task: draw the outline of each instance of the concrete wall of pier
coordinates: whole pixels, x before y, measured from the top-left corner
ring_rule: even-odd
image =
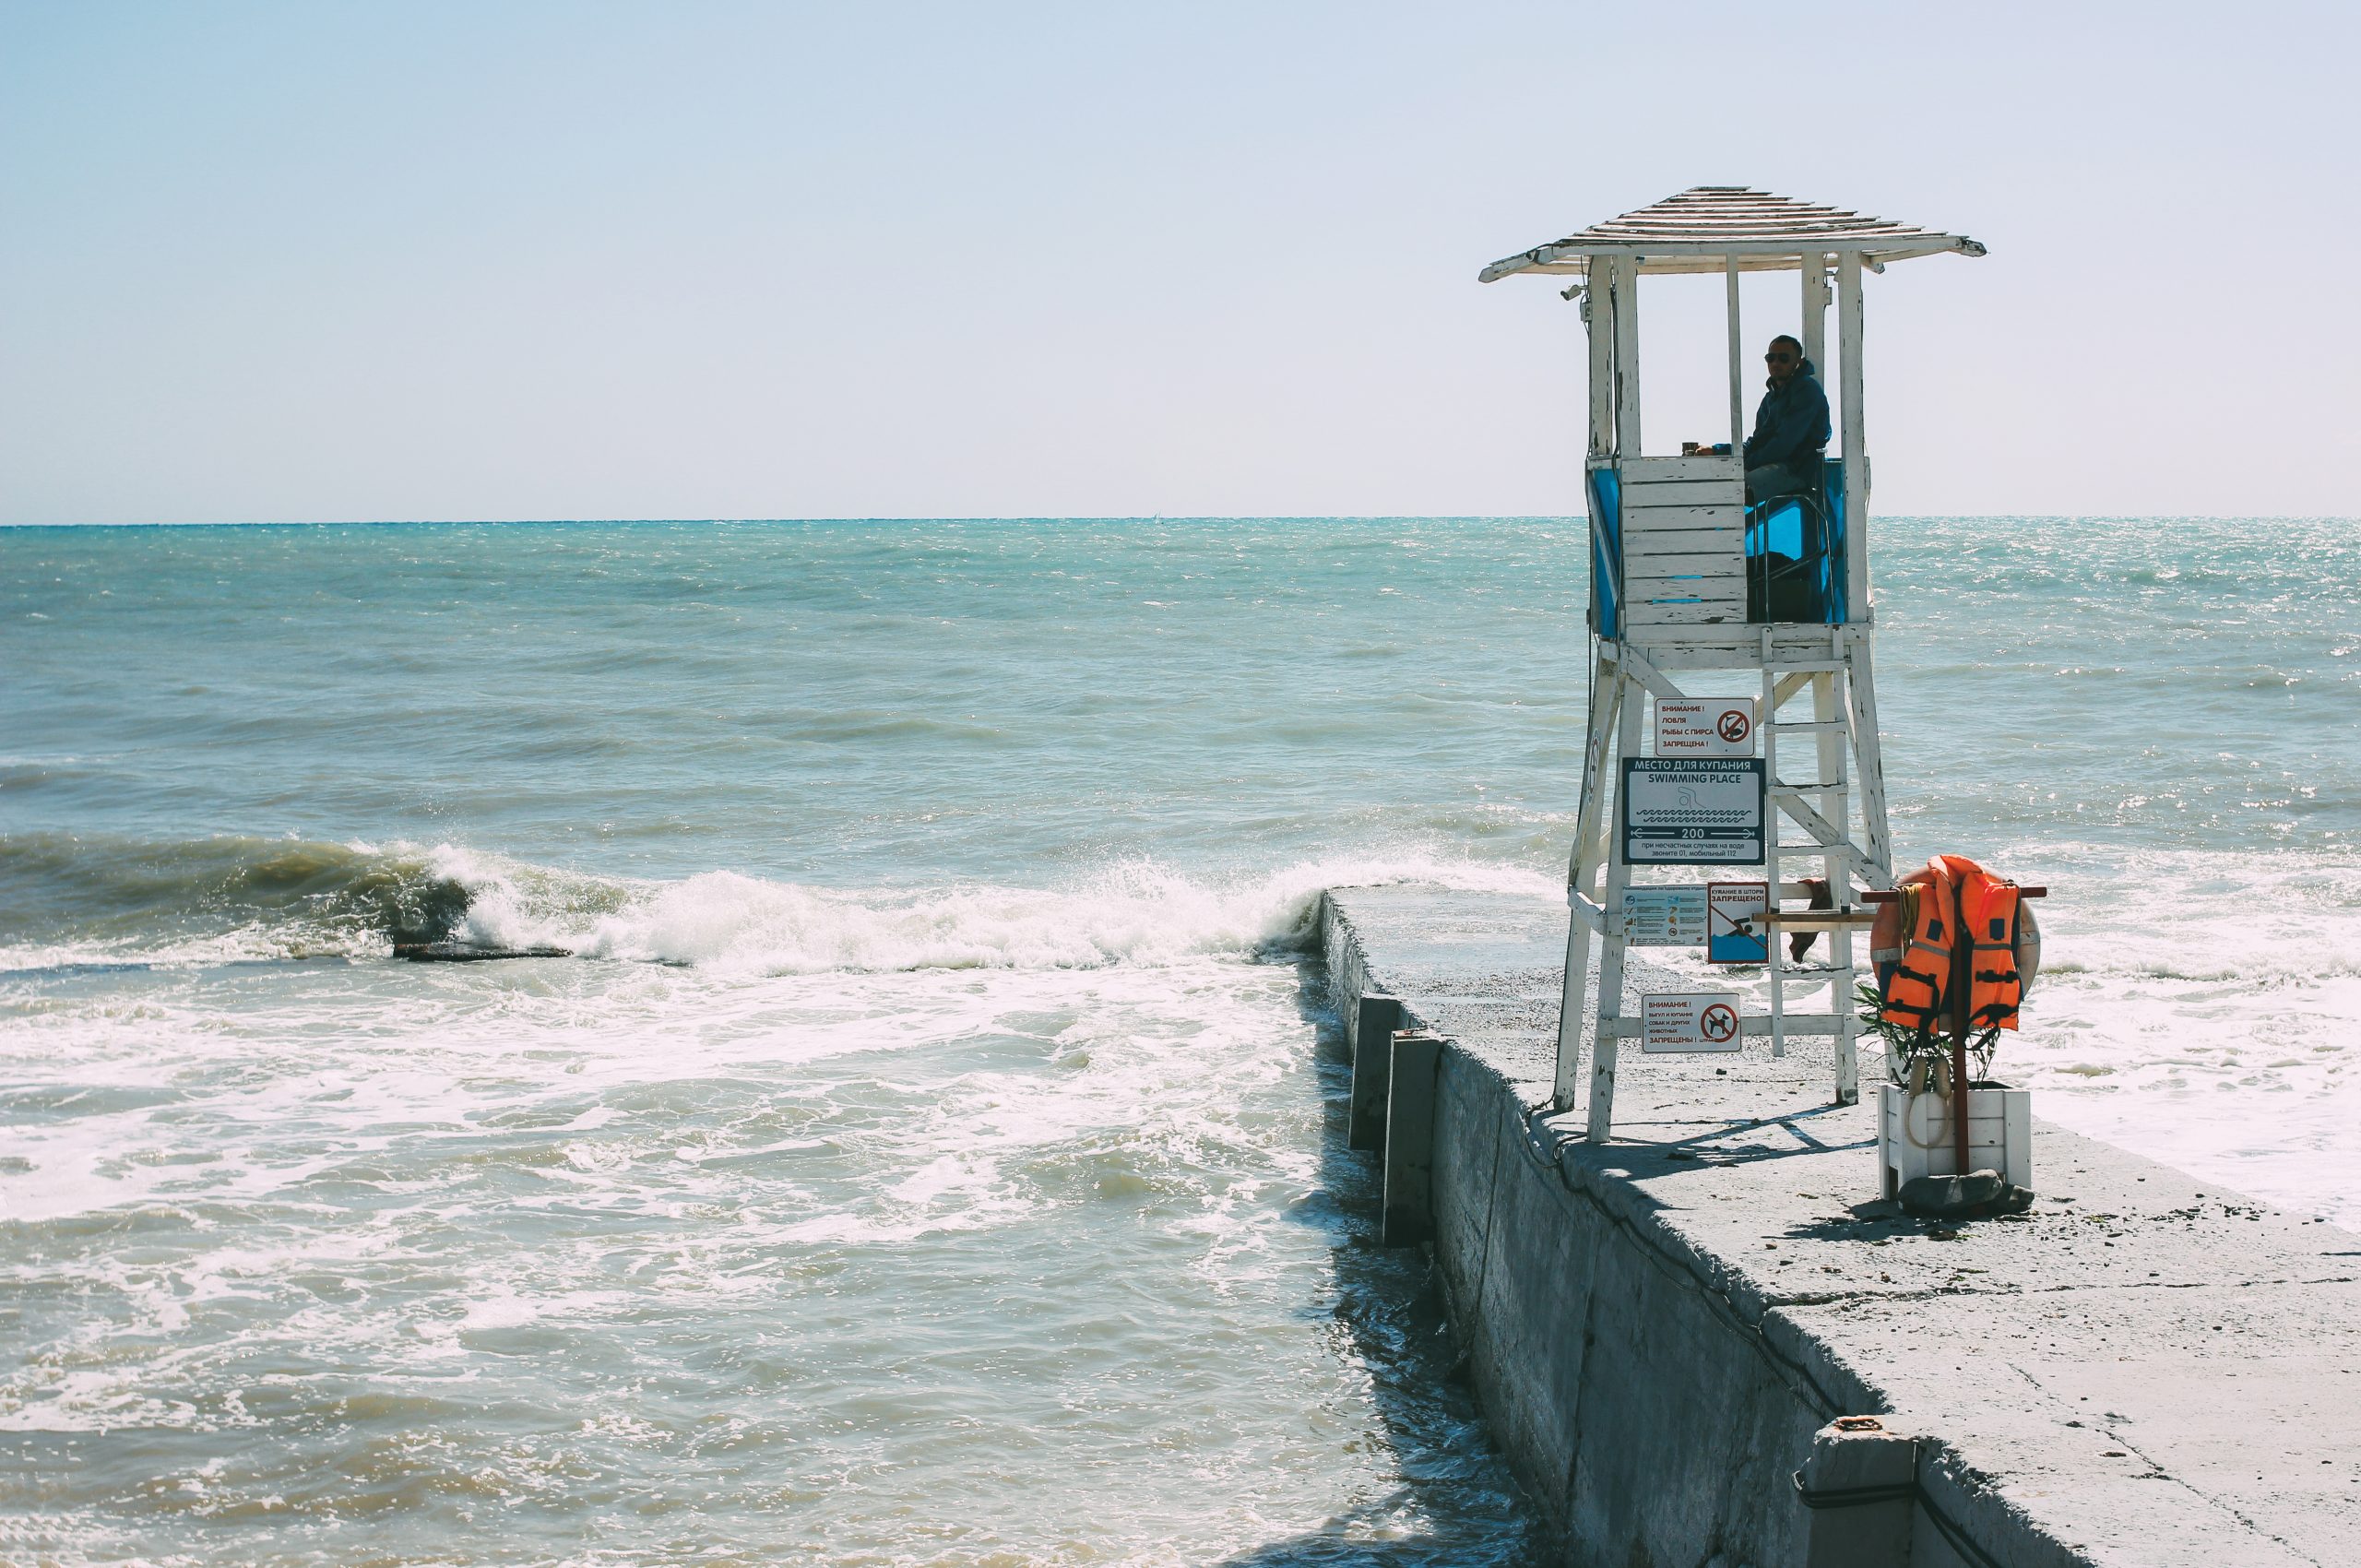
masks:
[[[1500,1073],[1455,1045],[1444,1046],[1432,1085],[1431,1252],[1477,1388],[1496,1439],[1572,1562],[1587,1565],[1782,1564],[1803,1562],[1802,1515],[1790,1480],[1818,1429],[1845,1408],[1865,1408],[1856,1389],[1816,1389],[1808,1370],[1739,1318],[1625,1192],[1586,1189],[1534,1139],[1517,1089]],[[1368,959],[1331,907],[1323,912],[1334,989],[1351,1034],[1358,999],[1374,990]]]
[[[1363,892],[1321,911],[1333,990],[1354,1051],[1364,995],[1398,997],[1400,1023],[1447,1036],[1394,1060],[1392,1117],[1428,1102],[1426,1240],[1489,1429],[1572,1568],[2022,1568],[2326,1564],[2361,1561],[2361,1418],[2343,1347],[2361,1346],[2361,1241],[2327,1225],[2197,1186],[2182,1173],[2036,1122],[2043,1212],[1952,1236],[1875,1203],[1867,1107],[1829,1108],[1824,1088],[1773,1062],[1713,1106],[1715,1068],[1657,1094],[1653,1129],[1610,1146],[1585,1145],[1545,1107],[1543,931],[1466,932],[1482,909]],[[1798,1494],[1797,1472],[1822,1501],[1899,1486],[1901,1500],[1809,1509]],[[1877,1415],[1888,1431],[1857,1445],[1835,1438],[1832,1421]],[[1777,1081],[1798,1092],[1787,1110],[1761,1109]],[[1403,1081],[1402,1062],[1426,1063],[1423,1083]]]

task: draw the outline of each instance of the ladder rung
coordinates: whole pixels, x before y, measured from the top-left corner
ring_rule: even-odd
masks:
[[[1848,663],[1839,660],[1764,663],[1761,668],[1773,673],[1809,672],[1812,673],[1843,671],[1848,668]]]
[[[1841,733],[1849,731],[1849,724],[1845,720],[1808,721],[1782,721],[1774,719],[1768,728],[1783,731],[1831,733]]]

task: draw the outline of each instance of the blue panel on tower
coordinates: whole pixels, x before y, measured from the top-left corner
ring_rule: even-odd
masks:
[[[1615,639],[1620,637],[1621,556],[1619,516],[1619,475],[1611,466],[1588,469],[1592,586],[1592,630],[1603,638]]]

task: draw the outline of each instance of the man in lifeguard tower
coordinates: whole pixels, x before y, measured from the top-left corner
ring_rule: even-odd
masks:
[[[1767,391],[1759,407],[1754,431],[1744,444],[1745,483],[1748,504],[1816,488],[1831,431],[1829,404],[1798,339],[1784,335],[1772,339],[1765,358],[1768,373]]]

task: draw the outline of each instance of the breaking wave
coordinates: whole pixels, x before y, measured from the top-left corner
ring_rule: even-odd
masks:
[[[300,957],[383,950],[393,941],[434,940],[450,933],[464,917],[473,896],[466,857],[452,850],[227,836],[161,843],[95,835],[32,834],[0,837],[0,944],[19,968],[27,954],[53,950],[100,959],[197,957]]]
[[[1423,855],[1302,861],[1275,873],[1224,881],[1188,876],[1149,859],[1120,861],[1059,887],[976,885],[911,890],[839,890],[717,870],[673,881],[600,877],[450,845],[326,843],[225,837],[162,845],[33,836],[0,841],[0,886],[13,893],[0,924],[0,970],[132,963],[168,964],[388,955],[396,943],[447,940],[492,947],[560,946],[585,956],[756,974],[899,971],[931,968],[1065,968],[1164,963],[1206,955],[1301,952],[1311,944],[1319,895],[1324,886],[1410,882],[1558,902],[1554,880],[1521,868]]]

